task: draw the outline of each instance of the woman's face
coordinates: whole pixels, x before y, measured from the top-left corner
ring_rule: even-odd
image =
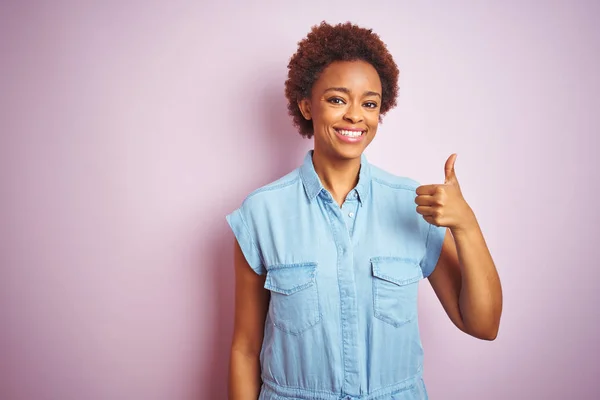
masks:
[[[304,99],[299,102],[300,109],[304,117],[313,121],[315,146],[315,151],[328,158],[343,160],[359,158],[365,149],[374,138],[378,127],[382,92],[381,83],[378,73],[372,65],[363,61],[340,61],[332,63],[324,69],[319,78],[312,87],[311,99]]]

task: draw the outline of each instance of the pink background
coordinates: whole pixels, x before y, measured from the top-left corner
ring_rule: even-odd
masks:
[[[442,182],[445,158],[457,151],[457,174],[468,201],[475,210],[496,261],[504,285],[505,305],[499,338],[494,342],[478,341],[459,332],[446,317],[428,283],[423,282],[420,296],[421,326],[426,355],[426,377],[431,399],[600,399],[598,302],[600,221],[597,203],[600,97],[600,7],[598,2],[500,2],[485,6],[478,2],[422,2],[326,2],[310,0],[239,6],[237,2],[170,1],[106,2],[1,2],[0,9],[0,399],[115,400],[225,399],[229,342],[232,330],[232,236],[224,218],[251,190],[286,173],[300,163],[311,143],[296,134],[286,113],[283,87],[288,59],[311,26],[323,20],[338,22],[349,20],[374,29],[386,41],[401,70],[399,106],[386,119],[367,154],[373,164],[426,183]]]

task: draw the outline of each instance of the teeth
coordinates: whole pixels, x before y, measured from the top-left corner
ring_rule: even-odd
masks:
[[[361,131],[352,131],[342,130],[338,130],[339,133],[345,136],[353,137],[357,137],[361,135],[362,135],[363,132]]]

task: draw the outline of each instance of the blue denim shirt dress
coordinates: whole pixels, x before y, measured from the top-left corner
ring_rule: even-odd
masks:
[[[399,400],[428,399],[422,376],[423,354],[417,319],[417,295],[419,282],[431,274],[438,260],[446,229],[429,224],[416,211],[415,196],[418,183],[408,178],[395,176],[372,165],[362,156],[358,182],[340,207],[321,183],[313,165],[311,149],[300,167],[282,178],[251,193],[239,208],[226,217],[249,265],[256,273],[266,275],[265,287],[271,294],[260,357],[262,381],[260,400],[291,399],[352,400]]]

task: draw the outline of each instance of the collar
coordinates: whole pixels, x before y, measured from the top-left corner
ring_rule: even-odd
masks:
[[[300,176],[307,196],[310,201],[314,200],[320,192],[325,190],[314,168],[312,157],[315,150],[309,150],[306,155],[303,163],[300,169]],[[357,184],[354,189],[358,195],[358,199],[361,205],[366,201],[370,193],[371,182],[370,166],[363,152],[361,156],[361,167],[359,173],[359,179]]]

